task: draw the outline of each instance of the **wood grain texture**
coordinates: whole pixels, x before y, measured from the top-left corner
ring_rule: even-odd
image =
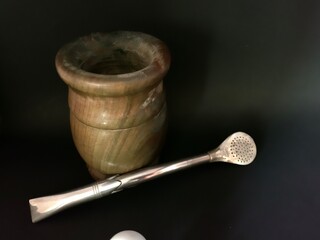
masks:
[[[168,70],[170,63],[169,51],[163,42],[149,35],[137,32],[115,32],[111,33],[97,33],[84,37],[64,46],[58,53],[56,59],[56,66],[59,74],[69,87],[70,122],[74,142],[78,151],[87,164],[93,177],[100,179],[106,175],[122,173],[136,169],[148,164],[156,158],[164,139],[166,124],[166,113],[165,92],[163,86],[163,78]]]

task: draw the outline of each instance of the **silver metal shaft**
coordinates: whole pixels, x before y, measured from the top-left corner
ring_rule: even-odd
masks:
[[[206,162],[210,159],[209,155],[204,155],[189,159],[173,162],[151,167],[145,168],[121,175],[114,176],[110,178],[90,185],[79,189],[60,194],[32,199],[29,200],[32,222],[37,222],[63,210],[88,201],[106,196],[124,189],[174,172],[180,170]]]
[[[120,191],[126,188],[131,187],[136,185],[168,174],[198,165],[209,161],[210,159],[209,155],[208,154],[186,159],[180,160],[163,164],[156,166],[141,169],[136,171],[121,175],[117,176],[115,179],[119,180],[123,184],[119,188]]]

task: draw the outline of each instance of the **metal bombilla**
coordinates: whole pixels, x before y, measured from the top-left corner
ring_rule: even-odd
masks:
[[[245,165],[249,164],[255,159],[257,151],[254,140],[247,134],[242,132],[237,132],[232,134],[215,149],[205,154],[191,158],[180,160],[159,165],[145,168],[120,175],[116,175],[107,179],[87,186],[79,189],[60,194],[31,199],[29,200],[32,222],[37,222],[54,214],[70,207],[95,199],[103,197],[147,181],[184,169],[204,163],[211,162],[223,162],[241,165]]]

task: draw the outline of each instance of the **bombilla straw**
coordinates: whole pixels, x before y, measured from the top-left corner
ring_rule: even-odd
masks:
[[[124,174],[112,176],[111,178],[71,191],[65,193],[49,196],[31,199],[29,200],[32,222],[37,222],[63,210],[87,201],[103,197],[133,186],[177,171],[208,162],[223,162],[241,165],[248,165],[255,159],[257,151],[254,140],[247,134],[242,132],[236,132],[228,137],[219,147],[205,154],[191,158],[176,161],[150,167],[144,168]]]

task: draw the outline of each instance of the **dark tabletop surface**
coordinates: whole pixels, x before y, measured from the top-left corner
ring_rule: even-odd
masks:
[[[118,1],[111,2],[94,0],[81,3],[77,1],[32,1],[3,0],[0,4],[0,64],[0,156],[1,162],[0,239],[109,239],[117,232],[128,229],[138,231],[149,240],[228,239],[320,239],[320,163],[319,159],[320,115],[320,46],[319,14],[320,3],[316,1],[208,1]],[[56,73],[54,65],[55,54],[62,45],[78,37],[93,31],[133,30],[149,33],[165,41],[172,53],[172,66],[165,80],[167,94],[169,125],[166,143],[160,157],[160,162],[168,162],[203,153],[214,148],[230,134],[236,131],[245,131],[255,139],[258,149],[257,159],[249,166],[238,166],[220,163],[202,165],[158,179],[95,201],[72,208],[35,224],[31,222],[28,199],[70,190],[93,182],[73,143],[68,122],[67,89]]]

